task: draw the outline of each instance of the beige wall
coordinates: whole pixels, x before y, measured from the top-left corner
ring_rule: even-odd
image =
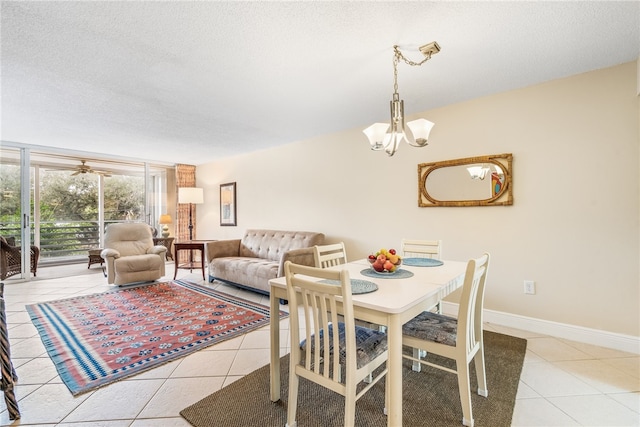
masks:
[[[197,207],[198,238],[222,239],[240,237],[248,227],[324,231],[329,241],[345,241],[350,259],[355,259],[381,247],[398,247],[403,237],[443,239],[444,259],[464,260],[488,251],[493,255],[485,305],[486,309],[640,337],[639,296],[639,185],[639,101],[637,95],[637,62],[626,64],[428,111],[421,115],[436,123],[428,149],[402,146],[393,158],[370,150],[360,128],[197,167],[197,186],[205,188],[205,205]],[[417,163],[507,152],[514,153],[514,206],[505,207],[417,208]],[[237,181],[238,227],[219,227],[219,184]],[[537,295],[523,295],[523,280],[536,280]],[[403,96],[410,106],[410,93]]]

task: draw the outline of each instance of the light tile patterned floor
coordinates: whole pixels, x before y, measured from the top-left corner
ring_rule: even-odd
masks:
[[[22,419],[10,424],[3,400],[0,404],[0,424],[5,425],[137,427],[146,426],[189,426],[179,415],[180,410],[269,362],[269,333],[267,327],[203,350],[129,379],[118,382],[92,392],[73,397],[59,378],[25,309],[25,304],[99,292],[110,289],[97,264],[89,271],[84,263],[61,267],[41,267],[38,272],[38,279],[28,283],[4,282],[12,359],[20,379],[16,388]],[[485,329],[528,339],[528,346],[513,417],[512,426],[640,426],[640,356],[486,323]],[[223,285],[207,284],[219,290],[267,305],[267,297]],[[180,270],[177,277],[205,283],[197,273]],[[283,320],[281,342],[288,346],[288,321]],[[167,280],[173,277],[173,263],[167,265]],[[286,347],[281,349],[281,355],[289,351]]]

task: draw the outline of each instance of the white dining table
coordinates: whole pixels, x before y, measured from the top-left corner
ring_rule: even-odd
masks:
[[[430,267],[415,267],[403,265],[399,268],[412,272],[414,276],[405,278],[383,277],[379,276],[371,277],[360,274],[365,269],[369,269],[370,265],[365,259],[333,267],[331,269],[347,269],[351,279],[359,279],[374,282],[379,287],[375,292],[353,295],[354,317],[374,324],[387,326],[389,354],[387,363],[388,371],[387,376],[389,397],[387,410],[388,426],[402,426],[402,325],[423,311],[431,308],[453,291],[462,286],[467,262],[443,260],[443,265]],[[270,397],[273,402],[280,400],[281,379],[280,374],[280,317],[273,314],[270,318]],[[278,313],[281,299],[287,299],[285,276],[270,280],[270,305],[271,313]]]

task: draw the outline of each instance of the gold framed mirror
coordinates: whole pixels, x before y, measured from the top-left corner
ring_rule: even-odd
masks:
[[[512,184],[512,163],[513,157],[511,153],[472,157],[429,163],[422,163],[418,165],[418,186],[419,190],[418,201],[419,207],[446,206],[450,207],[471,206],[504,206],[513,204]]]

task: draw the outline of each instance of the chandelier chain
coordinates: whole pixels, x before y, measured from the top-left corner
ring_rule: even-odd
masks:
[[[394,57],[393,61],[394,71],[394,93],[398,94],[398,72],[397,67],[401,58],[406,65],[414,66],[420,66],[429,60],[432,56],[432,52],[428,52],[423,60],[419,62],[412,61],[407,58],[402,54],[397,45],[394,45]]]
[[[405,63],[411,66],[420,66],[430,59],[431,59],[432,55],[432,52],[428,52],[423,60],[419,62],[417,62],[410,60],[403,55],[399,49],[398,45],[394,45],[395,57],[396,59],[393,61],[397,61],[398,59],[402,59]]]

